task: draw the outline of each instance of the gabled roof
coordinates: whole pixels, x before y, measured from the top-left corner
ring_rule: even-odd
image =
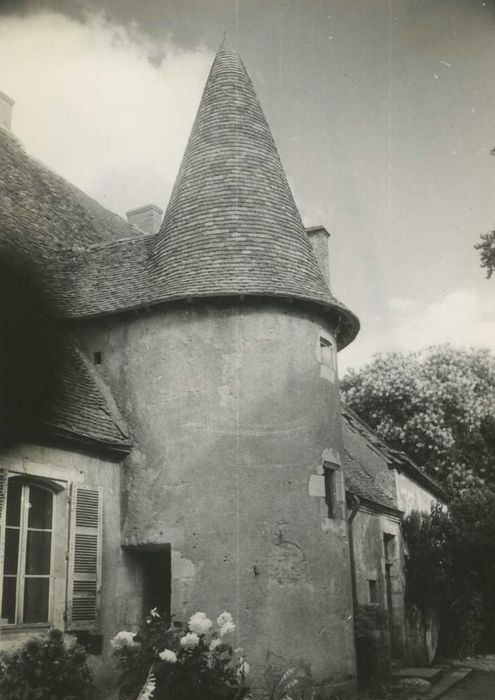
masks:
[[[130,450],[132,443],[129,431],[118,409],[108,388],[94,367],[77,345],[75,339],[67,335],[61,341],[57,348],[57,356],[53,363],[54,370],[52,381],[49,387],[49,395],[38,418],[38,426],[41,433],[50,436],[59,436],[69,440],[90,444],[124,454]]]
[[[351,455],[346,450],[344,458],[344,470],[346,490],[347,491],[357,496],[364,501],[368,501],[381,507],[389,511],[393,510],[399,513],[392,499],[380,486],[376,481],[373,474],[369,473],[359,459]]]
[[[433,494],[445,501],[446,495],[444,489],[438,482],[423,471],[406,453],[392,448],[376,434],[368,424],[351,409],[343,403],[341,409],[343,418],[352,430],[358,433],[366,442],[369,447],[381,455],[391,468],[403,471]]]

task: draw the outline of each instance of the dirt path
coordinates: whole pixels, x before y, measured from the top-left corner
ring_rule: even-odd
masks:
[[[442,696],[442,700],[495,700],[495,671],[484,671],[475,669],[468,677]]]

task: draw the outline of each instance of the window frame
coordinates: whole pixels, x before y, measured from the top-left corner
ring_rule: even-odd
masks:
[[[1,598],[0,603],[3,603],[3,586],[4,578],[10,576],[5,574],[5,535],[10,526],[6,523],[8,487],[11,483],[21,483],[18,557],[16,574],[15,621],[9,622],[2,618],[0,608],[0,627],[5,630],[17,629],[46,628],[52,624],[53,614],[54,569],[55,559],[55,526],[57,519],[57,495],[63,488],[51,480],[21,475],[16,473],[7,473],[4,508],[3,535],[0,545],[2,547],[1,584],[0,588]],[[29,575],[25,573],[28,534],[29,530],[51,532],[49,573],[45,575]],[[25,581],[29,578],[48,578],[48,601],[47,620],[42,622],[23,622],[24,610]],[[39,488],[51,493],[52,501],[51,528],[28,528],[29,509],[27,505],[31,487]]]

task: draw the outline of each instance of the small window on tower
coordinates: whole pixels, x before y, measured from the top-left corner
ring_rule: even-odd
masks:
[[[375,579],[370,579],[368,580],[369,588],[369,602],[372,603],[377,603],[379,602],[378,595],[378,587],[377,580]]]
[[[334,342],[327,334],[322,332],[319,336],[317,355],[320,363],[320,376],[334,384],[336,378],[336,354]]]
[[[329,368],[333,369],[334,359],[334,353],[333,346],[330,340],[320,336],[320,349],[321,363]]]
[[[337,515],[336,483],[336,479],[335,470],[330,467],[325,465],[324,469],[325,489],[325,500],[327,507],[328,518],[334,519]]]
[[[95,365],[100,365],[102,361],[102,355],[101,351],[97,351],[93,353],[93,360]]]

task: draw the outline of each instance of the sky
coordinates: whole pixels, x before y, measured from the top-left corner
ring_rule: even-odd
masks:
[[[153,201],[165,209],[210,66],[225,31],[243,58],[273,132],[296,201],[307,225],[323,224],[331,233],[332,292],[360,317],[362,329],[355,341],[339,354],[341,371],[367,363],[375,352],[415,350],[436,343],[495,348],[495,280],[486,280],[474,245],[482,233],[495,227],[495,158],[489,154],[495,143],[495,83],[492,77],[495,60],[495,0],[69,0],[0,0],[0,89],[14,99],[13,129],[27,150],[117,214]]]

